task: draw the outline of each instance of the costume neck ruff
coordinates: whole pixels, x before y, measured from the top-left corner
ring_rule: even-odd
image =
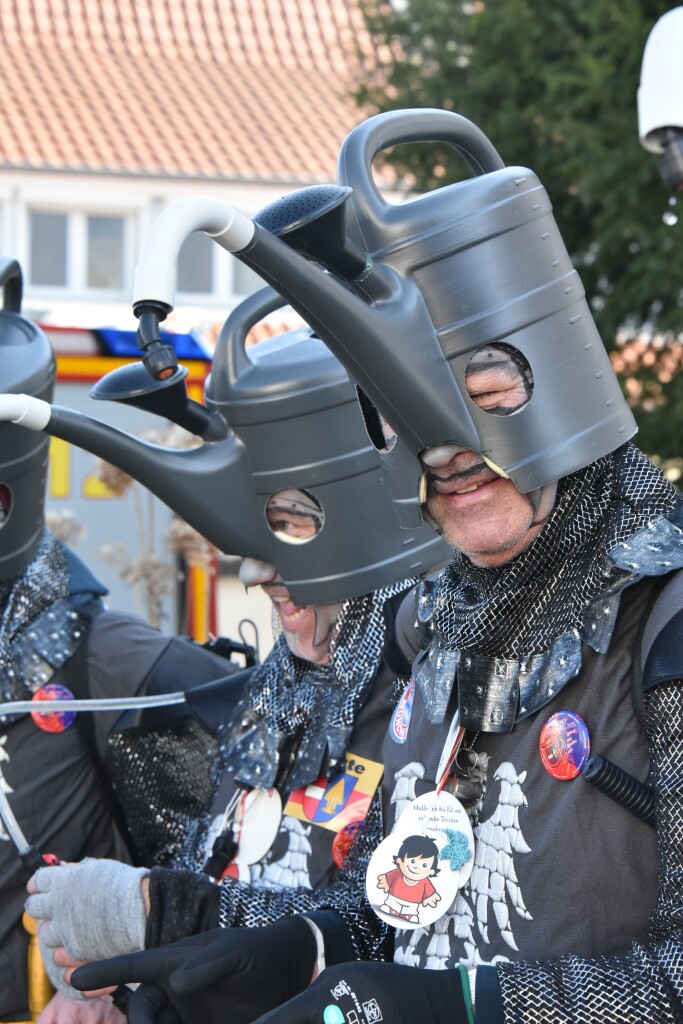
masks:
[[[329,664],[318,667],[292,654],[283,635],[279,637],[269,655],[252,676],[244,699],[231,727],[221,738],[228,768],[240,783],[267,788],[277,785],[282,791],[291,791],[311,782],[321,775],[329,778],[345,754],[349,737],[359,710],[369,696],[381,662],[386,630],[384,607],[388,600],[413,585],[416,580],[404,580],[370,594],[347,600],[342,606],[336,620],[329,649]]]
[[[559,482],[555,508],[539,536],[526,551],[506,565],[491,569],[480,568],[458,553],[432,588],[425,588],[419,597],[418,614],[433,640],[416,673],[431,720],[442,720],[456,669],[460,696],[461,722],[468,728],[494,732],[510,731],[516,721],[542,706],[581,669],[581,640],[598,651],[607,651],[617,612],[620,590],[646,576],[664,575],[683,564],[682,499],[665,477],[635,446],[629,444]]]

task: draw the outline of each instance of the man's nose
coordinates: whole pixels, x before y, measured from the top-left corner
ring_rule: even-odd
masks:
[[[271,564],[252,558],[244,558],[240,564],[239,575],[240,581],[247,587],[262,585],[273,582],[276,578],[278,574],[277,569]]]
[[[468,450],[466,447],[453,443],[447,443],[427,449],[421,453],[420,459],[423,464],[432,468],[441,468],[449,463],[454,456]]]

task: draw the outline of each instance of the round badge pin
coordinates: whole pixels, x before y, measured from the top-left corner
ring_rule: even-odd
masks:
[[[234,827],[238,845],[238,849],[235,859],[238,863],[250,865],[258,863],[269,851],[278,833],[282,817],[282,802],[279,792],[275,789],[268,790],[257,788],[245,793],[236,810]]]
[[[357,821],[351,822],[342,827],[335,836],[332,845],[332,854],[334,862],[338,869],[343,870],[348,853],[356,838],[364,827],[364,821]]]
[[[221,875],[221,880],[227,878],[231,878],[236,881],[240,881],[249,884],[251,881],[251,873],[249,867],[246,863],[240,863],[234,861],[224,869]]]
[[[390,732],[391,737],[396,743],[401,744],[406,743],[411,717],[415,691],[415,682],[412,676],[410,682],[404,691],[397,705],[391,721]]]
[[[459,891],[468,881],[474,864],[474,837],[469,819],[461,803],[449,793],[433,791],[415,799],[403,811],[392,834],[381,842],[371,856],[366,875],[366,894],[374,912],[390,926],[402,929],[413,929],[430,925],[447,913]]]
[[[571,780],[580,774],[590,755],[590,738],[588,729],[584,720],[578,713],[571,711],[557,711],[543,725],[539,739],[539,752],[544,768],[553,778],[564,781]]]
[[[65,709],[64,711],[46,712],[31,712],[31,717],[36,725],[42,730],[51,733],[61,733],[70,727],[76,719],[76,713]],[[67,701],[74,700],[74,694],[62,684],[48,683],[43,686],[33,695],[32,700],[37,702],[45,700],[54,700]]]

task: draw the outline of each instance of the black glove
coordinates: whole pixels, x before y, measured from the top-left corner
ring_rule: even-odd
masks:
[[[317,957],[316,942],[312,928],[302,917],[291,917],[262,928],[217,929],[184,939],[167,946],[119,956],[109,960],[95,961],[79,968],[72,974],[71,985],[82,991],[132,982],[142,983],[132,996],[128,1012],[128,1024],[225,1024],[228,1011],[231,1024],[246,1024],[303,991],[310,982]]]
[[[288,1003],[261,1017],[255,1024],[347,1024],[352,1021],[358,1024],[405,1024],[412,1021],[421,1024],[475,1024],[467,973],[464,967],[452,970],[436,971],[380,962],[352,962],[327,968],[312,985]]]
[[[416,967],[403,967],[397,964],[355,962],[350,964],[339,964],[324,971],[308,988],[285,1005],[258,1019],[257,1024],[346,1024],[351,1020],[360,1024],[404,1024],[408,1021],[418,1021],[422,1024],[475,1024],[466,968],[450,971],[425,971]]]

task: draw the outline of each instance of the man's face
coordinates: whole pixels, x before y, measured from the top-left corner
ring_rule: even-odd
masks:
[[[329,642],[341,603],[311,606],[297,606],[293,601],[277,570],[273,565],[250,558],[242,560],[239,575],[246,587],[260,585],[273,603],[278,615],[287,644],[294,655],[314,664],[323,665],[329,661]],[[322,527],[322,511],[315,501],[303,491],[288,489],[279,492],[270,499],[266,507],[267,520],[274,533],[290,543],[304,543],[314,537]]]
[[[287,644],[294,655],[317,665],[327,664],[329,657],[329,643],[334,625],[342,603],[310,606],[297,606],[292,600],[288,590],[274,566],[248,557],[241,562],[239,576],[246,587],[260,585],[271,600],[279,616],[281,625]]]
[[[452,444],[423,452],[422,463],[427,479],[427,512],[441,530],[448,543],[481,567],[492,567],[504,564],[525,550],[539,534],[553,508],[557,485],[552,483],[523,495],[510,480],[502,478],[487,464],[479,453]],[[467,367],[466,386],[469,395],[478,406],[494,415],[504,416],[513,414],[529,400],[533,383],[531,376],[509,352],[487,345],[475,354]]]

